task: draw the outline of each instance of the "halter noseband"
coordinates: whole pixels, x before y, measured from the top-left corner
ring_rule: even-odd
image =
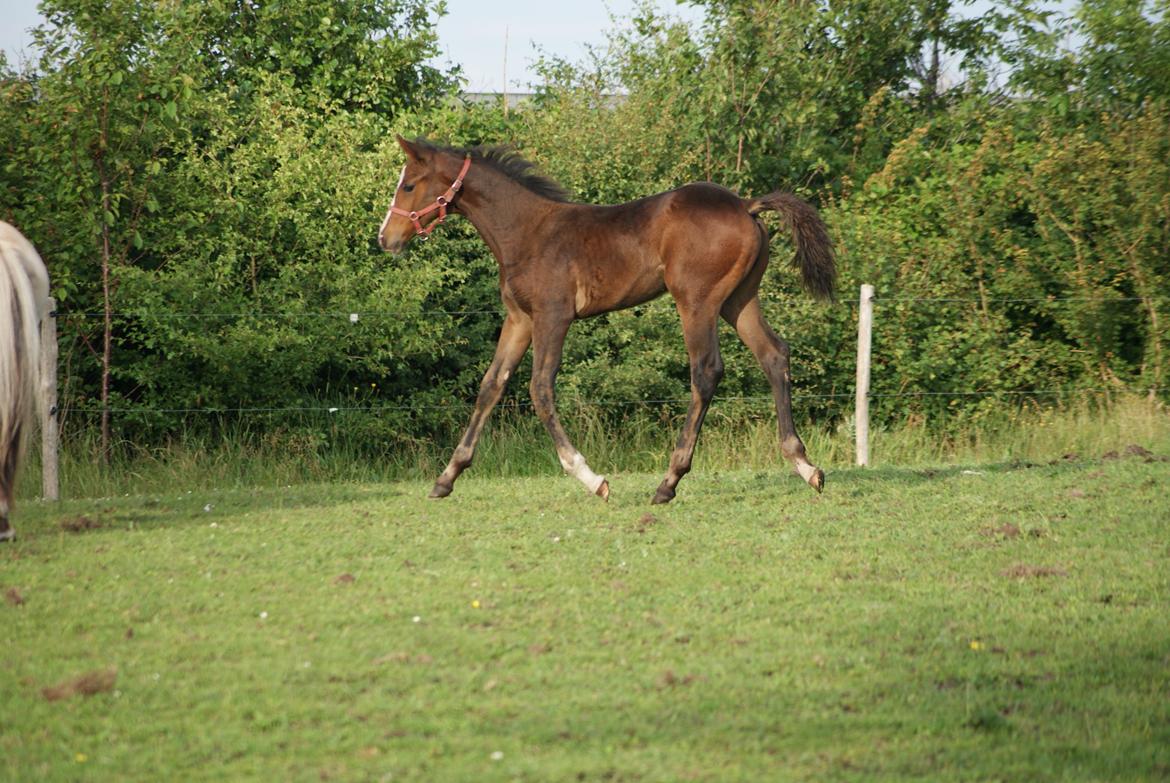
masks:
[[[403,216],[411,220],[415,229],[415,235],[420,237],[425,241],[437,225],[443,223],[447,215],[447,207],[455,197],[463,185],[463,181],[470,167],[472,160],[469,154],[465,159],[462,167],[457,177],[444,194],[437,197],[434,201],[419,211],[408,211],[396,206],[398,188],[396,188],[389,213]],[[439,217],[425,227],[421,224],[420,219],[434,210],[439,210]],[[380,240],[385,227],[385,222],[379,236]],[[400,177],[399,188],[403,181]],[[406,175],[403,168],[403,177]]]

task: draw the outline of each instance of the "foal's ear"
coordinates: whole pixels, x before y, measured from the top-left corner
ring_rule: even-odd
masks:
[[[396,134],[396,140],[409,159],[419,163],[423,162],[423,157],[420,150],[413,144],[398,134]]]

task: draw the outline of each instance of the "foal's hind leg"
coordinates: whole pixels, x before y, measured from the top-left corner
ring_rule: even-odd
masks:
[[[441,498],[449,495],[458,476],[471,464],[478,439],[491,411],[501,396],[511,375],[527,350],[531,341],[532,322],[526,315],[509,313],[504,322],[492,363],[483,378],[469,425],[444,471],[437,480],[430,494],[430,498]]]
[[[667,474],[655,493],[652,504],[667,503],[675,497],[677,484],[690,470],[698,436],[712,397],[723,374],[723,364],[718,343],[716,315],[714,311],[689,311],[679,304],[679,310],[683,323],[684,336],[689,357],[691,374],[691,399],[685,421],[675,448],[672,453]]]
[[[558,419],[555,408],[555,378],[561,361],[564,341],[572,318],[547,316],[535,325],[533,345],[533,368],[530,388],[531,396],[536,412],[552,438],[561,464],[565,471],[579,480],[593,493],[607,501],[609,497],[609,486],[604,477],[594,473],[569,439]]]
[[[771,385],[778,419],[779,436],[783,455],[794,464],[801,477],[819,493],[823,490],[824,472],[809,461],[803,444],[796,431],[792,417],[789,364],[789,347],[764,320],[758,299],[752,291],[751,299],[742,304],[734,297],[725,304],[722,311],[724,318],[734,326],[739,336],[754,354],[761,365]]]

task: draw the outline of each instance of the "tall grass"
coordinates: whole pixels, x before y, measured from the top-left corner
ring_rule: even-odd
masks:
[[[87,436],[64,443],[60,460],[63,497],[96,497],[148,493],[179,487],[187,489],[278,486],[316,482],[365,482],[430,478],[441,472],[459,433],[429,442],[419,441],[374,452],[345,440],[345,418],[333,420],[334,438],[255,431],[240,423],[214,437],[202,432],[182,432],[163,446],[142,447],[129,443],[119,444],[109,466],[97,461],[97,441]],[[899,425],[871,429],[870,462],[875,467],[1052,460],[1071,453],[1090,458],[1134,444],[1158,453],[1170,453],[1170,414],[1163,404],[1140,396],[1103,401],[1086,399],[1055,408],[1022,408],[984,417],[977,422],[909,420]],[[675,411],[633,411],[616,424],[595,407],[563,403],[561,417],[575,444],[596,470],[607,474],[664,470],[683,417]],[[694,464],[694,470],[787,470],[779,453],[774,414],[768,405],[753,401],[716,402],[705,424]],[[472,471],[475,475],[503,477],[558,474],[561,470],[547,433],[530,410],[503,409],[494,416],[481,439]],[[830,469],[853,465],[854,435],[850,421],[829,429],[806,422],[798,426],[812,460]],[[21,477],[19,496],[30,499],[40,493],[40,468],[34,453]]]

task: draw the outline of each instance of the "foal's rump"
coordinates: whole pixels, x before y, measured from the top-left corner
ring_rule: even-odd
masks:
[[[0,541],[12,537],[7,521],[17,469],[38,400],[40,343],[39,328],[48,301],[49,285],[47,271],[33,246],[11,225],[0,220]]]
[[[825,225],[814,207],[793,194],[781,191],[754,198],[742,198],[727,188],[711,183],[693,183],[662,195],[668,206],[663,212],[671,214],[663,255],[699,254],[718,259],[715,264],[722,269],[733,263],[738,266],[744,258],[749,259],[745,271],[759,258],[766,256],[767,231],[760,218],[761,212],[772,211],[780,214],[790,232],[795,251],[793,266],[799,271],[805,289],[817,299],[832,300],[836,281],[836,268],[831,238]]]

